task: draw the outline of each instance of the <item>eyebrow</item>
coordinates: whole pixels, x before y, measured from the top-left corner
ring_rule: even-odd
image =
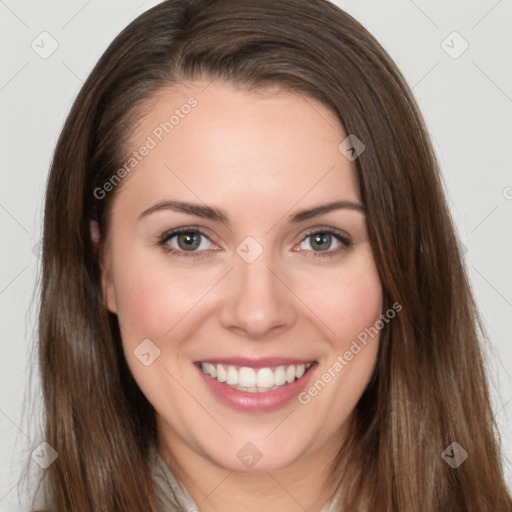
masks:
[[[143,211],[139,216],[139,220],[155,212],[165,210],[170,210],[182,213],[194,215],[230,226],[229,218],[223,211],[217,208],[199,204],[181,201],[169,200],[164,200]],[[296,224],[315,217],[320,216],[335,210],[346,209],[358,211],[364,214],[366,209],[362,204],[355,202],[343,200],[339,200],[334,202],[303,210],[288,216],[288,222],[292,224]]]

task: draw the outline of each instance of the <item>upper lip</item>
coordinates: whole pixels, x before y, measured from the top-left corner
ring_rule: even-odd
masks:
[[[202,362],[207,362],[213,364],[219,364],[246,367],[256,368],[273,367],[291,365],[298,365],[316,362],[312,359],[300,359],[296,358],[274,357],[255,358],[245,357],[231,357],[229,358],[206,358],[196,362],[198,364]]]

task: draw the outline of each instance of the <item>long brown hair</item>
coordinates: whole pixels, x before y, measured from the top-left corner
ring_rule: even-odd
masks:
[[[503,479],[497,431],[491,408],[479,341],[483,332],[444,195],[437,164],[421,115],[403,76],[378,42],[352,17],[326,0],[168,0],[145,12],[116,37],[86,80],[71,110],[57,145],[49,177],[45,206],[41,298],[39,322],[40,364],[46,414],[45,440],[58,452],[58,458],[45,472],[55,512],[117,511],[134,512],[159,510],[148,467],[150,447],[156,440],[154,410],[137,386],[124,360],[117,317],[107,311],[102,298],[98,257],[90,235],[90,220],[97,221],[103,240],[107,233],[109,209],[116,189],[101,200],[93,192],[113,176],[126,159],[131,130],[150,98],[160,89],[185,79],[208,78],[232,82],[252,91],[272,84],[321,101],[337,115],[347,134],[355,134],[367,147],[355,162],[371,242],[384,293],[384,312],[396,301],[402,305],[401,313],[382,330],[376,371],[357,406],[350,437],[342,446],[331,472],[332,486],[344,485],[343,511],[512,511],[512,503]],[[470,454],[458,468],[452,468],[440,455],[454,441]]]

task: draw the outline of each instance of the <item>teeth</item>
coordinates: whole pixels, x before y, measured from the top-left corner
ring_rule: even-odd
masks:
[[[296,378],[299,378],[303,376],[305,372],[305,365],[303,364],[297,366],[296,372],[295,374]]]
[[[227,372],[227,378],[226,383],[229,385],[238,385],[239,383],[239,375],[237,371],[233,366],[229,366]]]
[[[274,384],[279,386],[284,384],[286,382],[286,374],[285,370],[283,366],[279,366],[274,372]]]
[[[227,378],[227,373],[225,369],[222,365],[217,365],[216,372],[216,378],[213,374],[209,373],[208,374],[215,378],[220,382],[226,382]],[[203,366],[203,370],[204,372],[204,368]]]
[[[286,372],[286,381],[289,383],[293,382],[295,380],[295,376],[296,370],[294,366],[290,365],[287,369]]]
[[[283,366],[279,366],[274,369],[267,367],[258,369],[254,369],[249,367],[241,367],[238,369],[231,365],[226,367],[221,364],[214,364],[206,362],[201,362],[201,368],[204,373],[239,390],[257,393],[271,391],[277,389],[286,383],[291,383],[303,376],[312,363]]]
[[[271,388],[274,384],[274,372],[269,368],[262,368],[258,370],[256,379],[256,383],[258,387],[263,388]]]
[[[241,367],[238,373],[238,383],[241,387],[245,387],[252,388],[256,386],[256,374],[254,369],[246,367]],[[233,368],[234,372],[237,372],[233,367],[229,367],[228,372]]]

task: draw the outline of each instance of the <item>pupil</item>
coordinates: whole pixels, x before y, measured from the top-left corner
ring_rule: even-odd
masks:
[[[330,239],[331,235],[327,233],[317,233],[313,238],[313,244],[312,242],[313,247],[317,246],[317,248],[321,249],[325,249],[326,247],[322,247],[321,244],[325,244],[327,242],[330,242]],[[330,244],[328,243],[327,247],[327,249]]]
[[[181,234],[178,238],[178,242],[181,248],[184,248],[185,250],[196,249],[200,244],[198,241],[199,238],[197,233],[193,232],[186,232]],[[181,244],[182,241],[186,241],[184,245]]]
[[[181,248],[190,249],[196,249],[200,245],[198,241],[198,234],[194,232],[186,232],[181,234],[178,238],[178,242]],[[331,235],[328,233],[318,233],[314,235],[312,245],[317,248],[321,250],[327,248],[321,246],[331,241],[330,240]],[[184,239],[185,243],[183,248],[181,243]],[[329,246],[329,243],[326,245]]]

